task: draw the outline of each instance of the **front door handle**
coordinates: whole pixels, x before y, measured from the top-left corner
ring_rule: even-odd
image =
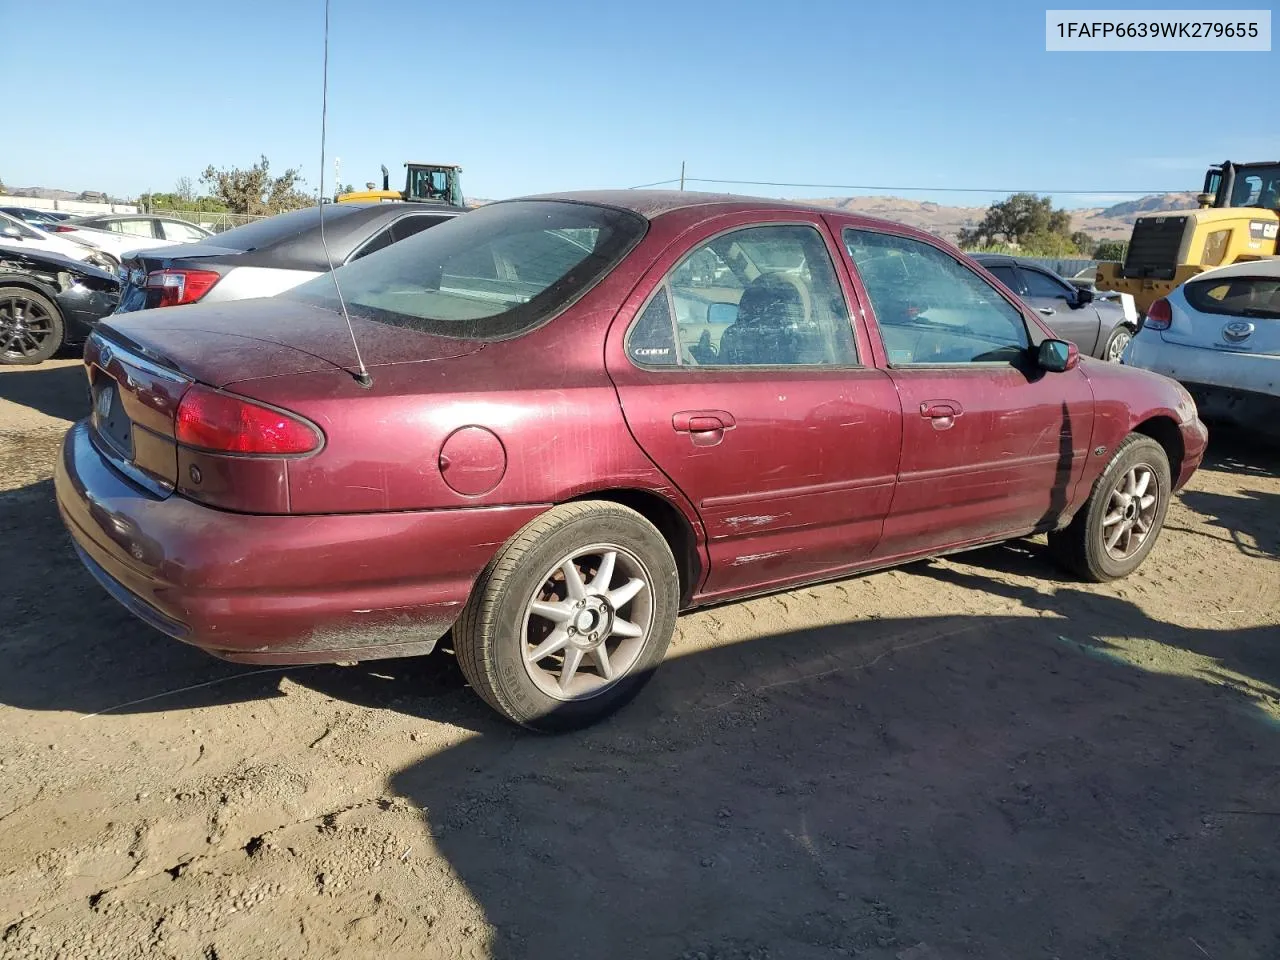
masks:
[[[1056,314],[1056,310],[1051,307],[1042,307],[1038,308],[1038,312],[1042,314],[1047,316],[1051,316]]]
[[[934,429],[940,431],[949,429],[954,426],[956,418],[960,416],[963,411],[961,406],[958,402],[951,400],[935,400],[922,402],[919,409],[921,417],[930,421]]]
[[[961,405],[957,401],[945,400],[936,400],[921,402],[920,409],[921,416],[927,419],[954,418],[962,413]]]

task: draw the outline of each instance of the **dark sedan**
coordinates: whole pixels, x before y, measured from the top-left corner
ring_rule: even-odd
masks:
[[[311,279],[328,269],[320,231],[321,206],[285,213],[221,233],[200,242],[140,251],[121,266],[126,284],[118,311],[123,312],[201,302],[215,302],[276,295]],[[410,203],[328,204],[323,207],[328,254],[335,266],[349,263],[467,211],[462,209]]]
[[[50,359],[62,346],[82,343],[91,333],[95,321],[113,311],[117,305],[120,287],[118,279],[109,273],[86,263],[50,253],[5,248],[0,250],[0,364],[35,364]]]
[[[1077,345],[1082,353],[1118,364],[1136,329],[1119,302],[1097,298],[1091,289],[1078,287],[1031,259],[995,254],[977,254],[972,257],[1036,311],[1057,335]]]
[[[1154,548],[1171,497],[1199,467],[1208,436],[1185,389],[1159,375],[1087,359],[950,244],[906,226],[800,204],[675,192],[620,191],[531,198],[490,204],[336,271],[344,301],[327,275],[280,296],[109,317],[85,348],[94,412],[69,432],[54,476],[58,503],[86,568],[145,623],[223,658],[256,663],[330,662],[426,653],[447,632],[470,685],[507,718],[541,729],[583,725],[610,713],[635,695],[663,660],[680,611],[1045,531],[1053,554],[1078,576],[1101,581],[1131,574]]]

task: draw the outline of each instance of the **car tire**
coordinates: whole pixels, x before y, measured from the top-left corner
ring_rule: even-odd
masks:
[[[1111,332],[1104,345],[1101,358],[1108,362],[1119,363],[1124,352],[1134,335],[1134,330],[1126,324],[1119,324]]]
[[[63,345],[65,327],[62,315],[52,300],[37,292],[26,287],[7,286],[0,288],[0,365],[35,365],[51,359]]]
[[[679,576],[672,551],[660,532],[638,512],[612,502],[590,501],[556,506],[521,529],[483,570],[454,629],[454,648],[463,674],[480,696],[503,716],[524,727],[551,732],[582,728],[611,714],[633,699],[662,661],[675,628],[680,596]]]
[[[1089,581],[1105,582],[1128,576],[1140,565],[1153,548],[1162,528],[1172,491],[1170,466],[1165,451],[1155,440],[1140,434],[1130,434],[1118,447],[1109,464],[1094,484],[1088,500],[1065,529],[1048,533],[1050,553],[1068,570]]]

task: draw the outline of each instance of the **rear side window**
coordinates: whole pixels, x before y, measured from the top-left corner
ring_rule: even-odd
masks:
[[[1021,313],[985,279],[939,248],[914,238],[847,228],[842,235],[851,257],[866,288],[891,365],[1008,363],[1022,358],[1029,348],[1029,336]]]
[[[1012,267],[1007,265],[992,265],[985,268],[1007,287],[1014,292],[1020,292],[1020,287],[1014,271]]]
[[[1230,316],[1265,318],[1280,318],[1280,278],[1249,277],[1243,276],[1190,282],[1185,287],[1185,295],[1189,304],[1200,312]]]
[[[165,239],[182,243],[196,242],[206,239],[206,234],[191,225],[178,221],[162,220],[157,221],[161,226]]]
[[[399,242],[428,228],[443,222],[447,218],[432,216],[414,215],[401,218],[391,225],[391,242]]]
[[[858,363],[850,317],[828,249],[819,231],[810,225],[774,224],[748,227],[716,236],[693,249],[673,268],[634,323],[627,337],[627,354],[641,365],[702,367],[849,366]]]
[[[114,232],[130,236],[155,238],[151,220],[118,220],[108,223],[108,229]]]
[[[487,205],[388,247],[377,256],[359,259],[336,271],[348,309],[369,319],[433,334],[468,339],[501,339],[527,331],[556,315],[589,290],[628,254],[646,233],[648,221],[631,211],[567,201],[512,201]],[[338,308],[333,281],[327,274],[301,285],[284,296]]]

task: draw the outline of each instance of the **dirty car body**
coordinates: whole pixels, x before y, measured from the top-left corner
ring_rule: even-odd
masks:
[[[1071,531],[1098,484],[1135,443],[1168,464],[1161,497],[1185,483],[1199,463],[1207,436],[1185,391],[1164,377],[1085,360],[953,247],[910,227],[781,202],[686,193],[612,192],[492,203],[337,271],[372,385],[362,386],[330,278],[321,277],[279,297],[110,317],[85,349],[95,414],[69,431],[56,475],[57,501],[85,564],[108,591],[154,627],[224,658],[251,663],[322,662],[424,653],[452,627],[460,662],[481,695],[513,720],[533,726],[589,722],[625,701],[661,660],[678,610],[782,589],[1040,531]]]

